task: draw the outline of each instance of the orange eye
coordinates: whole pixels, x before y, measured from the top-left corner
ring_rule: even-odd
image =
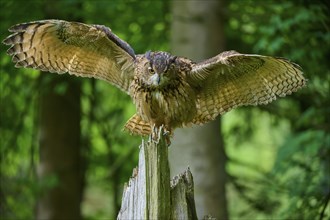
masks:
[[[152,73],[154,73],[154,69],[152,67],[148,67],[149,74],[150,73],[154,74]]]

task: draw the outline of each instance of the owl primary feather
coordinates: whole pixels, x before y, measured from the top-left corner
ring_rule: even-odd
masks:
[[[131,96],[136,106],[136,114],[132,116],[126,124],[125,129],[134,134],[146,135],[151,133],[151,128],[163,126],[170,133],[177,127],[188,126],[194,124],[203,124],[232,109],[244,105],[251,105],[266,104],[274,100],[279,96],[290,94],[305,85],[306,81],[300,67],[286,59],[252,54],[243,54],[233,51],[227,51],[204,61],[196,63],[184,57],[174,56],[169,53],[160,51],[154,52],[149,51],[144,54],[136,55],[130,45],[118,37],[107,27],[100,25],[89,25],[81,23],[56,20],[44,20],[15,25],[8,30],[13,33],[2,42],[11,46],[7,52],[11,56],[17,67],[27,67],[61,74],[66,73],[83,77],[92,77],[106,81],[116,86]]]

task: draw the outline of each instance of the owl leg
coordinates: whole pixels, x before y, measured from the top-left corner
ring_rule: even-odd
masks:
[[[165,136],[165,140],[168,146],[170,146],[171,142],[171,138],[173,137],[173,133],[172,130],[165,127],[164,126],[164,131],[163,135]]]
[[[170,135],[166,135],[165,137],[165,141],[168,147],[170,146],[171,142],[170,138],[172,137]]]
[[[163,135],[165,137],[165,141],[168,147],[171,143],[170,138],[172,137],[172,133],[170,129],[163,125],[160,126],[152,125],[152,131],[150,137],[152,140],[157,141],[159,140],[160,136],[160,135]],[[161,134],[160,133],[160,132],[164,132]]]

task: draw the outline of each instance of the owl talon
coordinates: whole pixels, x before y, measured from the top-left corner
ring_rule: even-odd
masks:
[[[163,134],[165,137],[165,141],[168,147],[170,146],[171,142],[171,140],[170,140],[172,136],[172,135],[171,131],[166,129],[165,127],[164,130]]]
[[[170,136],[165,136],[165,141],[168,148],[171,144]]]
[[[171,142],[170,140],[171,136],[171,131],[169,130],[163,125],[159,127],[152,125],[151,131],[152,129],[152,131],[149,137],[149,141],[159,141],[159,140],[162,134],[164,136],[165,140],[167,146],[170,146]]]
[[[159,137],[158,127],[154,125],[152,125],[151,130],[150,136],[149,137],[149,141],[158,141],[159,139],[158,135]]]

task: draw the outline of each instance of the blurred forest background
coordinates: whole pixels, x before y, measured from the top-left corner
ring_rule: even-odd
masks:
[[[326,1],[299,0],[295,1],[275,0],[264,1],[242,0],[222,0],[221,12],[225,39],[224,49],[242,52],[285,57],[300,65],[309,81],[306,87],[294,94],[265,106],[239,108],[224,115],[217,125],[220,129],[217,136],[222,137],[225,159],[223,166],[226,178],[218,185],[225,184],[224,204],[217,209],[226,209],[219,218],[248,219],[328,219],[330,215],[330,141],[329,130],[330,100],[329,95],[330,73],[330,11]],[[47,218],[51,212],[64,212],[67,219],[115,219],[119,209],[124,183],[128,181],[137,162],[138,147],[141,139],[122,132],[123,125],[136,110],[129,97],[114,87],[100,81],[46,73],[28,69],[16,69],[9,56],[5,55],[6,46],[1,44],[0,57],[0,133],[1,172],[0,205],[0,219],[22,219]],[[18,23],[51,18],[80,21],[86,23],[102,24],[108,26],[120,37],[131,44],[137,54],[150,50],[174,51],[171,45],[171,25],[175,18],[172,14],[176,1],[164,1],[42,0],[37,1],[0,0],[1,40],[7,36],[9,27]],[[175,135],[175,139],[183,139],[187,137]],[[190,161],[202,163],[207,161]],[[211,4],[211,0],[203,4]]]

